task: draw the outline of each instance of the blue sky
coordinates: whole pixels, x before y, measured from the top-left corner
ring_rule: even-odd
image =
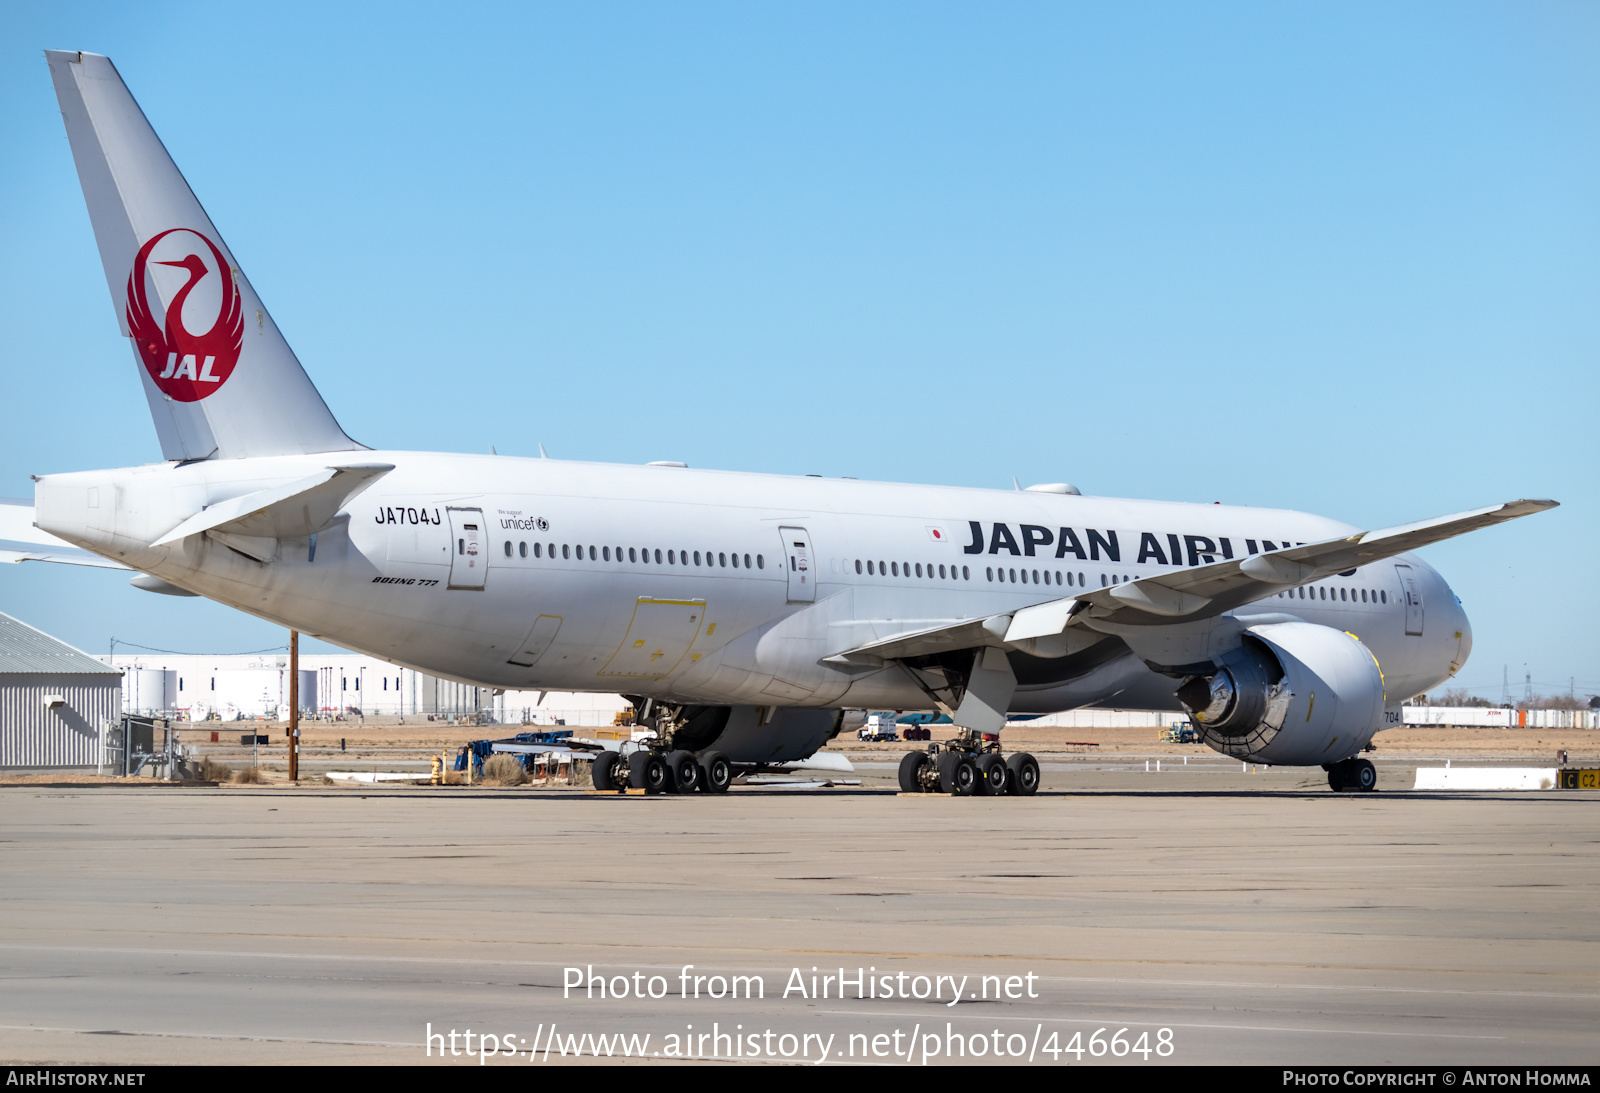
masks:
[[[160,458],[127,343],[118,335],[41,50],[80,48],[110,54],[348,433],[375,447],[502,452],[621,462],[679,458],[698,466],[985,486],[1067,480],[1094,494],[1305,508],[1373,528],[1525,496],[1558,498],[1562,509],[1427,549],[1467,606],[1477,645],[1461,681],[1498,698],[1503,664],[1544,691],[1600,691],[1600,587],[1583,544],[1600,541],[1595,481],[1600,272],[1600,8],[1579,4],[1054,4],[164,5],[9,3],[0,11],[0,297],[8,302],[0,494],[29,495],[28,474],[148,462]],[[0,608],[94,652],[112,637],[167,649],[231,651],[276,645],[282,631],[215,605],[136,592],[118,575],[30,564],[0,568]]]

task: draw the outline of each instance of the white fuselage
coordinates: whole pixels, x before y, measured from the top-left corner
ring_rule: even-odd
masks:
[[[265,563],[204,535],[155,549],[146,545],[207,505],[302,477],[328,462],[315,454],[44,476],[36,487],[37,524],[48,532],[191,591],[341,645],[438,675],[487,686],[623,692],[705,703],[926,708],[929,700],[900,670],[827,663],[831,655],[897,634],[1002,612],[1170,569],[1195,564],[1349,534],[1346,524],[1293,511],[705,471],[482,456],[373,452],[362,456],[396,468],[350,501],[338,521],[311,540],[279,540]],[[1460,668],[1471,646],[1465,615],[1439,574],[1408,555],[1257,601],[1234,614],[1287,614],[1356,634],[1378,657],[1391,704],[1433,686]],[[1086,632],[1019,667],[1015,712],[1043,712],[1093,703],[1175,709],[1174,680],[1153,673],[1106,635]],[[1410,567],[1423,603],[1408,614],[1397,564]]]

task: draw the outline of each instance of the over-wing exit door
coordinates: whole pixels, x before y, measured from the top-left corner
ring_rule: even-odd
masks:
[[[783,543],[788,584],[787,597],[788,602],[815,602],[815,572],[813,568],[808,533],[804,528],[782,527],[780,533]]]

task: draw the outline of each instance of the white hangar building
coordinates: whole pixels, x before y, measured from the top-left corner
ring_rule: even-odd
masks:
[[[302,653],[299,659],[300,679],[299,703],[303,717],[463,717],[485,712],[502,724],[610,725],[616,712],[629,706],[619,695],[556,692],[500,691],[458,684],[360,654]],[[228,655],[124,653],[101,659],[125,676],[123,702],[126,713],[162,716],[185,721],[257,719],[287,720],[290,698],[289,657],[286,653]]]
[[[106,725],[121,715],[121,673],[100,661],[9,616],[0,613],[0,769],[75,768],[99,768],[102,764]]]

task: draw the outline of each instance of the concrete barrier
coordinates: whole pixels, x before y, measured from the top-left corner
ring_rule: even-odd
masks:
[[[1422,768],[1418,767],[1414,789],[1491,790],[1531,790],[1550,789],[1555,788],[1557,773],[1555,768],[1464,767]]]

